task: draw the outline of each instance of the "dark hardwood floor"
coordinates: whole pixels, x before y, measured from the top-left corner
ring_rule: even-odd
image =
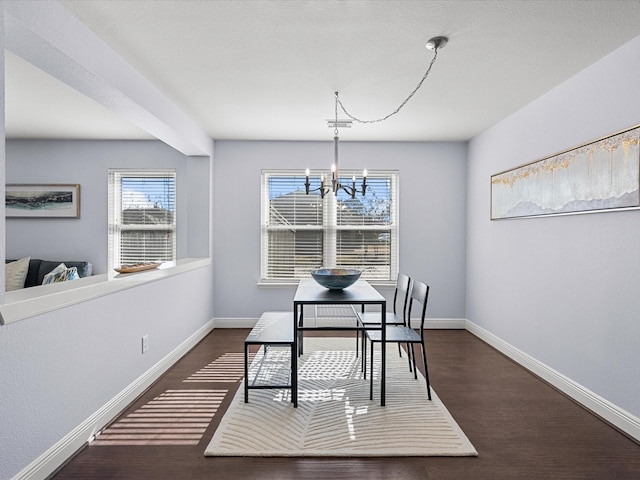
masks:
[[[212,332],[124,412],[120,419],[140,411],[170,391],[199,390],[220,390],[213,418],[203,420],[205,432],[195,435],[194,445],[137,445],[133,440],[123,445],[105,445],[106,433],[83,449],[54,476],[55,480],[78,479],[312,479],[385,479],[389,480],[438,479],[640,479],[640,446],[571,400],[464,330],[434,330],[428,332],[428,358],[432,385],[479,453],[479,457],[375,458],[334,459],[330,458],[205,458],[203,453],[242,379],[242,360],[243,342],[249,330],[220,329]],[[220,378],[200,370],[213,362],[223,374]],[[198,372],[196,381],[184,382]],[[256,425],[256,435],[260,435],[260,425]]]

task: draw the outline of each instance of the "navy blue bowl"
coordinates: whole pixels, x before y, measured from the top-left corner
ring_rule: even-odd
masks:
[[[334,290],[340,290],[350,286],[358,280],[362,272],[360,270],[335,268],[333,269],[319,269],[311,272],[312,276],[317,283],[326,288]]]

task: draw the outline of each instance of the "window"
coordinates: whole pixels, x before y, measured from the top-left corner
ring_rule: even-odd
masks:
[[[176,226],[175,189],[176,177],[175,170],[158,171],[154,170],[109,170],[109,268],[116,268],[122,265],[155,262],[176,261]]]
[[[354,200],[341,189],[336,197],[332,191],[322,199],[317,191],[306,196],[304,172],[282,171],[262,171],[262,211],[261,278],[263,282],[292,280],[310,276],[310,271],[320,267],[356,268],[363,271],[362,278],[372,281],[395,281],[398,269],[398,172],[370,171],[367,178],[367,191],[364,198],[359,192]],[[351,178],[356,172],[341,171],[342,182],[351,186]],[[317,177],[310,182],[312,190],[320,185]]]

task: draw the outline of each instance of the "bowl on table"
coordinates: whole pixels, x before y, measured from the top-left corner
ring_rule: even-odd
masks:
[[[362,273],[360,270],[352,269],[330,268],[322,268],[310,272],[315,281],[322,286],[328,289],[335,290],[340,290],[348,287],[357,281]]]

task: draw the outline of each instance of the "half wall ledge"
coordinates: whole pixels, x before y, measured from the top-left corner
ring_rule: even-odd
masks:
[[[65,282],[43,286],[38,286],[5,293],[5,303],[0,306],[0,326],[29,318],[35,316],[124,290],[208,266],[212,263],[210,258],[188,258],[177,261],[175,266],[131,274],[121,275],[109,278],[107,274],[94,275],[69,282]]]

